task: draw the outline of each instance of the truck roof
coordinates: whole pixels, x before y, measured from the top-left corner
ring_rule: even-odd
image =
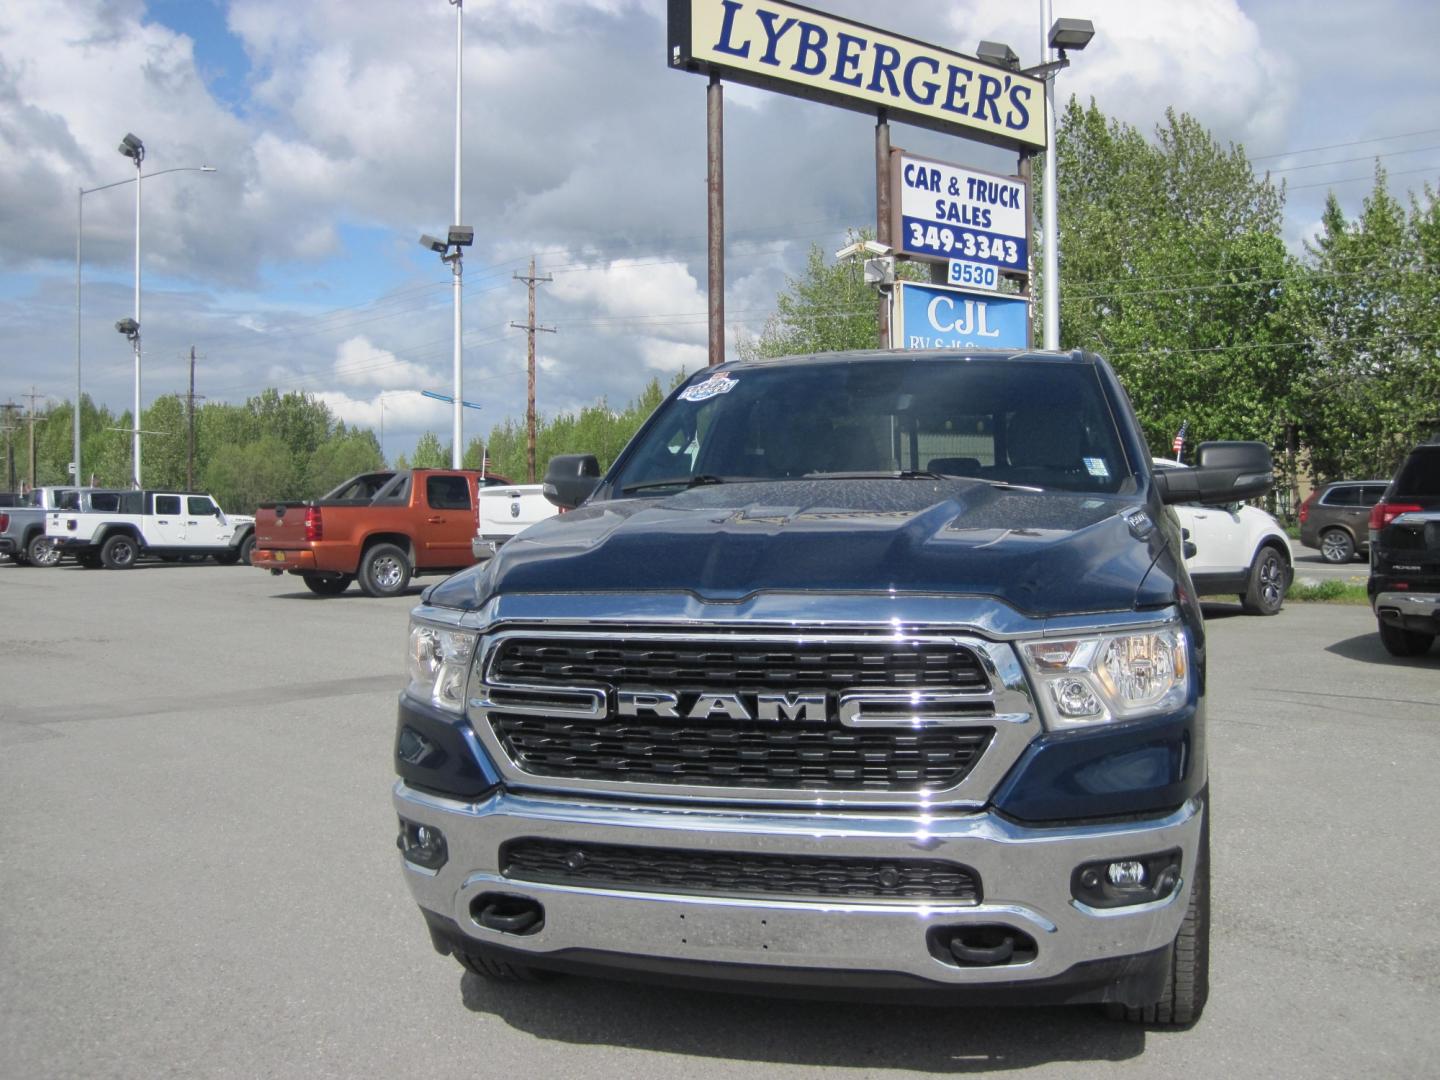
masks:
[[[1097,355],[1080,350],[1057,352],[1037,350],[959,350],[955,349],[909,350],[871,349],[812,353],[770,358],[760,358],[732,361],[717,366],[717,370],[740,370],[781,365],[850,363],[876,360],[933,361],[954,362],[958,360],[1012,360],[1041,361],[1065,364],[1096,364],[1100,359]]]

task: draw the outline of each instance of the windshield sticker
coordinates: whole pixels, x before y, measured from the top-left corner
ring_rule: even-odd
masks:
[[[738,381],[724,374],[717,374],[704,381],[688,387],[679,395],[680,399],[689,402],[700,402],[721,394],[727,393],[734,388]]]
[[[1096,457],[1085,457],[1084,462],[1086,469],[1091,476],[1102,479],[1109,478],[1109,469],[1104,459]]]

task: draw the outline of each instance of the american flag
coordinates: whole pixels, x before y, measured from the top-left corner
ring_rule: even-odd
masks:
[[[1172,444],[1174,459],[1178,462],[1181,456],[1185,441],[1186,434],[1188,429],[1188,420],[1184,420]]]

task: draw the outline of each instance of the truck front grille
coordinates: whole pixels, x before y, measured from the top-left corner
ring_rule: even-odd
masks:
[[[493,676],[505,682],[572,685],[578,683],[636,684],[652,687],[702,687],[715,691],[761,687],[769,690],[940,687],[959,690],[988,689],[988,680],[976,656],[969,650],[938,642],[896,642],[886,639],[860,640],[838,647],[832,643],[652,640],[580,641],[515,638],[504,643],[492,666]]]
[[[680,786],[714,792],[717,797],[794,799],[804,792],[851,793],[877,803],[885,796],[914,797],[953,789],[965,780],[997,735],[996,693],[980,646],[950,637],[848,632],[808,634],[715,629],[692,633],[640,628],[597,632],[517,629],[498,633],[481,657],[484,700],[471,700],[478,729],[519,775],[546,780],[538,786],[563,786],[568,781],[660,795]]]
[[[843,898],[898,901],[934,901],[976,905],[981,899],[980,879],[971,868],[945,861],[926,859],[871,859],[693,851],[527,838],[507,842],[501,849],[500,872],[512,880],[543,884],[732,897],[786,896],[801,899]]]
[[[987,746],[993,733],[990,727],[915,729],[855,730],[832,723],[811,728],[770,722],[587,720],[491,712],[490,724],[506,753],[521,770],[534,775],[608,781],[794,789],[913,791],[949,788],[960,782]]]

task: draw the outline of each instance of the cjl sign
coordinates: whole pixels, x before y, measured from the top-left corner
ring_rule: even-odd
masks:
[[[898,281],[895,286],[891,324],[893,346],[905,349],[1002,349],[1023,350],[1027,348],[1028,297],[978,293],[942,286]]]

